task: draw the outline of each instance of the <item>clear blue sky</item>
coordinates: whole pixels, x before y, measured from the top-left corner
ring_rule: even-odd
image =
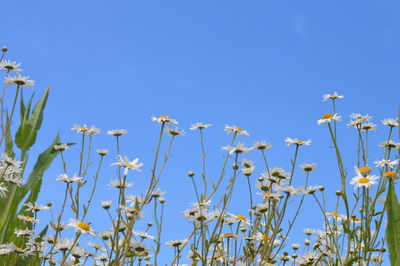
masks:
[[[399,104],[400,64],[400,4],[395,1],[231,1],[176,1],[37,1],[3,1],[0,44],[9,46],[8,58],[23,63],[24,75],[29,75],[36,81],[35,92],[41,94],[45,86],[52,87],[42,132],[39,137],[39,151],[47,146],[51,138],[59,131],[64,141],[77,142],[80,138],[69,129],[76,123],[95,125],[105,133],[107,129],[124,128],[129,129],[129,135],[123,137],[123,153],[132,158],[138,157],[145,163],[144,172],[131,176],[136,185],[131,192],[138,193],[149,177],[152,154],[158,132],[158,126],[149,120],[152,115],[169,115],[179,121],[181,127],[186,129],[188,135],[178,140],[160,188],[168,191],[166,210],[170,215],[166,219],[164,241],[184,238],[186,222],[180,219],[182,212],[195,199],[185,172],[200,170],[200,157],[197,134],[188,131],[191,123],[199,121],[214,124],[207,132],[206,147],[209,153],[210,174],[217,174],[224,154],[220,149],[230,141],[223,131],[224,124],[235,124],[249,131],[250,137],[241,139],[249,145],[256,139],[265,139],[273,145],[270,165],[289,168],[293,149],[284,145],[285,137],[311,138],[315,142],[301,151],[299,162],[318,162],[318,167],[310,184],[324,184],[332,194],[339,186],[336,168],[332,163],[333,155],[326,128],[317,126],[316,121],[322,113],[330,112],[330,104],[322,102],[322,94],[337,91],[346,97],[339,102],[339,114],[345,117],[338,134],[343,134],[340,145],[346,149],[346,166],[352,174],[355,161],[355,131],[344,126],[353,111],[372,115],[380,130],[371,136],[371,144],[376,146],[386,136],[387,130],[380,122],[383,118],[396,116]],[[57,161],[46,175],[41,200],[47,201],[62,193],[63,186],[55,181],[56,175],[61,172],[61,162]],[[322,220],[320,213],[314,213],[315,204],[309,202],[302,216],[316,215],[314,220],[299,220],[298,233],[304,227],[319,227]],[[107,166],[107,174],[102,176],[96,202],[108,198],[114,191],[105,187],[115,170]],[[104,134],[96,137],[96,148],[113,148],[112,138]],[[238,189],[233,209],[245,210],[248,203],[240,200],[242,191]],[[105,229],[105,223],[92,218],[94,229]],[[72,147],[70,160],[79,152],[77,147]],[[170,259],[171,253],[166,252],[161,254],[167,263]],[[371,156],[371,162],[381,158],[381,152]],[[115,161],[113,154],[107,157],[107,165]],[[264,170],[261,166],[256,169],[258,174]],[[257,161],[255,153],[248,156]],[[245,187],[244,179],[237,185]]]

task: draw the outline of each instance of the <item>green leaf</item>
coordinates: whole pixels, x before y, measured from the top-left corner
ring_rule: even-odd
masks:
[[[400,265],[400,204],[396,195],[394,187],[393,180],[389,180],[389,186],[388,195],[386,201],[387,220],[386,235],[387,243],[391,265]]]
[[[15,154],[13,150],[13,142],[11,136],[11,131],[10,127],[9,127],[6,132],[5,137],[5,153],[12,158],[16,157],[15,156]],[[7,113],[6,114],[6,124],[7,124],[9,119]]]
[[[25,197],[26,193],[30,191],[31,192],[26,202],[35,202],[39,193],[43,175],[45,171],[49,168],[52,162],[59,152],[55,151],[53,146],[58,143],[59,143],[60,139],[58,133],[53,142],[44,152],[40,154],[34,167],[30,175],[26,184],[22,186],[22,198]]]
[[[16,134],[15,139],[16,144],[21,150],[28,151],[33,144],[35,143],[37,135],[38,130],[40,129],[43,118],[43,111],[45,107],[48,97],[49,91],[48,87],[45,92],[34,108],[31,115],[29,116],[30,107],[25,108],[23,118],[21,116],[21,124]],[[30,106],[31,99],[28,105]]]

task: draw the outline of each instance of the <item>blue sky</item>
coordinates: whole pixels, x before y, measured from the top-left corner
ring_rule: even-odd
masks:
[[[376,144],[385,138],[388,130],[379,122],[386,117],[395,117],[399,106],[400,60],[400,4],[395,1],[179,1],[38,1],[9,1],[2,3],[3,25],[0,29],[0,44],[9,46],[9,58],[23,63],[24,75],[29,75],[36,81],[35,92],[39,96],[47,85],[52,87],[37,151],[47,146],[51,138],[59,131],[64,141],[77,142],[80,138],[69,129],[76,123],[98,126],[105,134],[106,129],[123,128],[129,129],[129,135],[123,137],[123,153],[132,158],[139,157],[145,164],[143,173],[135,174],[132,178],[136,185],[131,193],[139,193],[149,175],[153,148],[155,147],[159,127],[149,120],[152,115],[169,115],[180,122],[180,127],[186,129],[187,135],[177,141],[170,163],[160,184],[167,192],[167,211],[171,215],[166,220],[164,241],[186,237],[179,228],[185,228],[186,222],[180,219],[182,212],[195,199],[190,183],[185,176],[188,170],[200,171],[200,158],[198,136],[187,129],[196,121],[214,124],[207,132],[206,147],[209,153],[210,172],[216,175],[222,162],[221,147],[228,144],[229,138],[223,131],[224,124],[235,124],[249,131],[250,137],[241,139],[249,145],[256,139],[265,139],[273,145],[270,164],[288,169],[293,150],[283,144],[287,136],[313,140],[314,144],[301,151],[299,162],[317,162],[318,166],[311,184],[323,184],[333,193],[339,186],[327,129],[316,125],[316,121],[324,113],[330,111],[330,104],[322,102],[322,94],[337,91],[346,97],[338,103],[339,114],[345,118],[338,132],[343,135],[340,143],[345,151],[346,165],[350,173],[355,163],[355,131],[345,126],[350,114],[356,112],[372,115],[380,130],[370,137],[377,155],[371,155],[371,162],[382,158]],[[47,201],[62,192],[62,186],[55,182],[56,175],[61,172],[61,165],[57,160],[45,177],[42,200]],[[101,181],[97,202],[112,192],[106,185],[114,172],[108,165],[116,160],[113,153],[106,159],[107,169]],[[299,220],[298,232],[303,227],[319,226],[320,214],[313,212],[315,206],[310,201],[304,211],[304,216],[315,215],[317,222],[310,224],[310,220]],[[112,138],[104,134],[96,137],[96,148],[113,148]],[[234,209],[245,210],[239,196],[233,202]],[[76,164],[77,147],[72,147],[70,160]],[[168,262],[171,253],[167,252],[162,255]],[[252,159],[257,160],[256,155],[248,155]],[[98,227],[105,228],[100,220]]]

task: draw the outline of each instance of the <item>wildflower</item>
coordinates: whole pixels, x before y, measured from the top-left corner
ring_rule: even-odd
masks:
[[[160,116],[158,117],[151,117],[152,121],[162,124],[169,123],[174,124],[178,124],[178,122],[177,121],[173,119],[168,116]]]
[[[331,211],[333,212],[328,212],[324,214],[329,218],[334,218],[336,220],[340,221],[347,218],[345,215],[343,215],[336,211]]]
[[[106,201],[101,201],[101,205],[103,209],[109,209],[111,207],[112,201],[110,200]]]
[[[70,249],[74,242],[75,241],[67,238],[60,238],[62,239],[58,239],[55,248],[61,251],[66,251]]]
[[[8,182],[13,185],[15,185],[19,187],[24,183],[22,179],[21,178],[17,176],[18,177],[8,176],[4,176],[4,181]]]
[[[23,205],[26,207],[26,211],[32,211],[37,212],[42,210],[46,210],[50,208],[49,207],[45,205],[39,205],[35,203],[29,202],[28,202]]]
[[[5,153],[3,153],[0,162],[2,164],[14,167],[14,168],[18,168],[22,165],[22,161],[15,160],[10,157]]]
[[[261,174],[261,177],[267,179],[271,180],[271,179],[275,178],[284,179],[290,178],[290,173],[285,172],[285,170],[280,167],[272,167],[274,168],[270,168],[268,172],[265,172]]]
[[[85,124],[82,126],[76,124],[70,129],[76,131],[77,133],[81,133],[87,135],[92,135],[99,134],[100,132],[100,130],[94,126],[90,127],[90,128]]]
[[[177,126],[175,129],[174,129],[170,127],[166,127],[168,128],[165,128],[165,132],[171,136],[184,136],[185,134],[184,130],[179,131]]]
[[[361,129],[364,131],[370,131],[375,130],[377,129],[376,124],[375,124],[371,122],[367,122],[369,123],[365,123],[361,125]]]
[[[96,151],[100,156],[104,156],[108,154],[106,153],[110,152],[106,149],[97,149]]]
[[[326,123],[330,123],[332,121],[341,121],[341,117],[336,114],[327,113],[321,116],[323,117],[317,121],[317,123],[318,125]]]
[[[317,164],[315,163],[310,164],[306,163],[302,163],[304,164],[300,165],[300,169],[301,168],[306,172],[310,172],[314,170],[316,168]]]
[[[394,161],[382,159],[383,160],[377,161],[375,161],[376,166],[379,167],[379,166],[382,167],[387,166],[391,168],[392,169],[399,163],[399,159],[394,160]]]
[[[293,244],[292,245],[292,249],[294,250],[298,250],[300,248],[300,244],[295,243]]]
[[[236,148],[235,146],[231,146],[229,145],[222,148],[223,149],[228,151],[230,153],[228,154],[239,153],[247,153],[253,148],[248,148],[244,146],[244,143],[240,142],[238,142]]]
[[[107,240],[111,238],[113,234],[113,232],[110,228],[110,230],[108,230],[101,232],[98,233],[99,238],[103,240]]]
[[[307,194],[314,194],[317,189],[318,191],[319,187],[320,186],[310,186],[308,187],[307,187],[304,193]]]
[[[344,98],[344,96],[342,95],[340,95],[336,92],[332,93],[334,94],[327,94],[323,95],[323,101],[325,101],[329,99],[336,100],[334,99]]]
[[[383,176],[387,179],[391,179],[393,180],[398,178],[398,176],[396,172],[390,171],[388,171],[384,173]]]
[[[289,145],[293,144],[298,146],[309,145],[312,143],[311,139],[307,140],[308,141],[303,141],[296,138],[294,139],[290,139],[292,138],[287,137],[285,140],[287,146],[291,146]]]
[[[17,236],[18,237],[23,236],[27,237],[31,237],[36,236],[36,235],[33,230],[27,229],[17,229],[16,228],[15,233]]]
[[[115,136],[117,137],[128,134],[128,131],[125,129],[114,129],[112,130],[108,130],[107,133],[109,135]]]
[[[230,133],[235,133],[240,135],[249,136],[249,133],[245,130],[241,129],[240,127],[234,126],[225,125],[225,127],[224,131]]]
[[[138,205],[139,205],[143,204],[144,200],[144,198],[140,196],[130,195],[126,195],[126,201],[127,203],[131,202],[131,207]]]
[[[241,169],[242,173],[246,176],[250,176],[254,171],[255,169],[254,165],[253,167],[246,167]]]
[[[152,192],[152,197],[157,198],[162,196],[167,192],[165,191],[160,190],[162,189],[157,188],[157,190]]]
[[[259,140],[261,141],[255,141],[253,144],[253,149],[263,150],[268,149],[272,147],[272,145],[263,140]]]
[[[68,177],[67,174],[63,173],[65,174],[60,174],[56,179],[56,181],[61,181],[69,184],[74,182],[78,182],[82,180],[82,177],[78,177],[74,175],[73,177]]]
[[[255,168],[254,162],[250,160],[246,159],[243,158],[241,161],[242,166],[245,168]]]
[[[75,228],[76,233],[77,232],[79,232],[82,234],[89,234],[93,236],[95,236],[95,234],[94,230],[90,227],[90,223],[87,223],[83,221],[79,221],[75,219],[72,218],[68,221],[70,221],[67,226]]]
[[[70,148],[69,147],[68,143],[61,143],[63,144],[58,144],[53,146],[54,150],[58,151],[62,151],[61,152],[66,150]]]
[[[371,116],[367,114],[368,115],[362,115],[358,113],[354,113],[350,116],[353,120],[346,126],[352,126],[357,127],[364,123],[365,122],[369,121],[372,117]]]
[[[134,231],[133,234],[143,239],[147,239],[154,240],[155,238],[155,237],[150,235],[146,232],[142,231]]]
[[[384,141],[379,143],[379,147],[383,148],[390,149],[394,148],[395,149],[399,147],[400,145],[400,143],[396,143],[392,140],[387,140],[389,141]]]
[[[72,255],[77,259],[84,257],[88,257],[89,254],[88,253],[86,249],[79,246],[74,246],[71,252]]]
[[[279,192],[284,192],[292,196],[293,195],[298,195],[303,192],[304,192],[304,188],[303,187],[295,188],[293,186],[289,186],[283,187],[279,186],[281,187],[276,187],[276,191]]]
[[[32,223],[37,223],[35,224],[39,223],[39,220],[34,218],[35,217],[20,215],[16,216],[21,220]]]
[[[138,163],[139,161],[139,159],[137,158],[132,161],[129,161],[129,159],[127,156],[121,157],[123,156],[119,155],[117,157],[118,162],[111,164],[112,165],[117,165],[122,166],[125,168],[124,171],[124,175],[126,175],[128,174],[128,170],[130,169],[138,171],[142,171],[138,168],[144,165],[142,164],[144,163]]]
[[[4,183],[0,183],[0,198],[2,198],[6,197],[8,190]]]
[[[207,128],[211,126],[211,124],[204,124],[200,122],[196,122],[198,123],[193,124],[191,128],[190,129],[190,130],[203,129]]]
[[[182,240],[172,240],[165,243],[165,244],[169,246],[174,247],[180,250],[181,249],[185,246],[184,245],[189,241],[186,239]]]
[[[367,175],[357,174],[350,182],[350,184],[355,185],[355,188],[364,187],[368,189],[369,188],[376,183],[376,180],[380,177],[373,175]]]
[[[110,182],[110,186],[120,189],[125,189],[130,187],[134,185],[133,183],[124,181],[125,180],[111,180]]]
[[[371,169],[370,167],[366,165],[363,167],[359,168],[355,167],[355,169],[356,173],[361,175],[365,176],[369,175],[372,171],[372,167]]]
[[[19,67],[21,64],[22,63],[17,63],[14,61],[6,60],[4,60],[0,62],[0,69],[6,69],[7,71],[7,73],[11,71],[15,72],[17,75],[19,71],[22,71],[22,69],[19,69]]]
[[[129,247],[136,252],[141,254],[145,254],[148,253],[148,249],[146,245],[142,242],[134,240],[131,240],[129,244]]]
[[[5,79],[4,84],[7,85],[15,84],[19,87],[26,86],[32,87],[34,86],[34,82],[33,80],[29,80],[30,77],[28,76],[23,76],[19,75],[17,76],[13,76],[15,77],[10,76],[6,76]]]
[[[399,123],[397,119],[384,119],[382,122],[383,124],[393,128],[394,127],[399,127]]]

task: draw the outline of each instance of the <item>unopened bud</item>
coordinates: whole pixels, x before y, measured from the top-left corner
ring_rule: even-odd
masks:
[[[1,49],[3,53],[7,52],[8,50],[7,46],[3,46],[2,49]]]
[[[188,174],[189,177],[192,177],[196,174],[192,171],[189,171]]]
[[[342,193],[339,189],[337,192],[336,190],[336,195],[339,196],[343,195],[342,194]]]

